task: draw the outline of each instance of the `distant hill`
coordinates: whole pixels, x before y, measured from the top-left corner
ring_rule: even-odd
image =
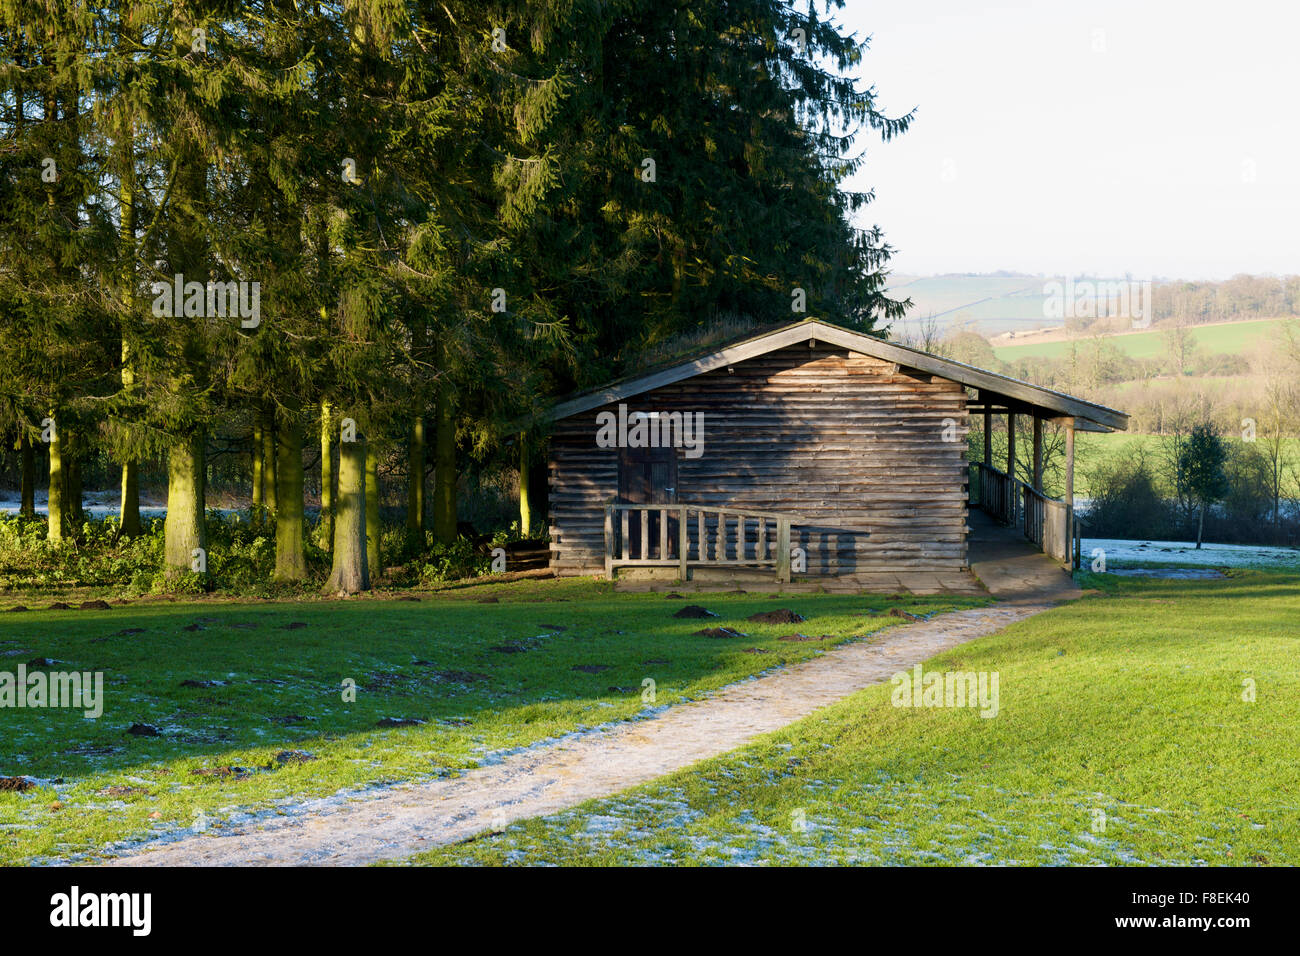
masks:
[[[966,327],[990,339],[1009,333],[1019,335],[1036,330],[1055,329],[1065,325],[1061,310],[1062,285],[1077,289],[1087,282],[1094,285],[1100,298],[1102,284],[1113,287],[1127,280],[1117,276],[1075,276],[1071,281],[1062,276],[1036,275],[1003,271],[994,273],[927,276],[900,274],[891,276],[886,292],[893,298],[913,300],[905,318],[894,323],[891,332],[900,339],[915,335],[924,323],[932,322],[941,334],[955,327]],[[1220,281],[1156,280],[1152,289],[1154,318],[1158,326],[1163,319],[1182,318],[1194,324],[1300,316],[1300,276],[1242,275]],[[1055,308],[1048,306],[1049,299],[1055,299]],[[1046,291],[1054,285],[1054,297]]]
[[[932,315],[940,328],[945,330],[953,326],[967,326],[987,337],[1009,331],[1060,327],[1063,321],[1045,318],[1043,286],[1053,278],[1004,272],[991,274],[956,274],[922,277],[899,275],[891,276],[888,294],[893,298],[910,298],[913,303],[905,319],[894,322],[893,329],[897,335],[916,327]]]

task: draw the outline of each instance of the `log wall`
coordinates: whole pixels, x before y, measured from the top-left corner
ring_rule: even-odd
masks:
[[[797,528],[792,542],[806,548],[809,575],[889,570],[954,570],[966,567],[966,465],[967,399],[962,385],[837,347],[800,345],[766,354],[624,400],[630,411],[704,412],[704,454],[691,459],[678,449],[677,500],[712,507],[730,507],[799,514],[826,525]],[[619,410],[616,402],[555,423],[549,451],[551,567],[561,574],[604,573],[603,505],[617,499],[619,449],[596,446],[598,413]],[[869,530],[869,536],[831,529]]]

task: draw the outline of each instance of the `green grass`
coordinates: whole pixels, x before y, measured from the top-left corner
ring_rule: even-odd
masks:
[[[861,616],[864,608],[898,606],[920,613],[980,603],[955,599],[753,594],[705,595],[694,598],[723,616],[705,621],[672,617],[688,600],[667,600],[661,595],[616,594],[590,579],[491,585],[424,595],[420,603],[385,600],[235,603],[226,601],[142,602],[108,611],[48,610],[1,615],[0,672],[40,657],[60,661],[44,671],[103,671],[106,702],[96,721],[70,709],[3,709],[0,776],[28,775],[41,784],[25,792],[0,792],[0,864],[92,853],[121,840],[179,832],[206,818],[214,824],[283,803],[386,783],[455,773],[479,764],[486,755],[647,713],[642,681],[655,680],[657,707],[692,699],[765,669],[815,656],[818,645],[777,641],[797,628],[847,641],[902,620]],[[799,627],[750,624],[746,615],[791,606],[810,619]],[[694,630],[726,623],[750,635],[742,640],[692,636]],[[280,766],[274,757],[288,750],[304,750],[318,759]],[[386,717],[423,719],[423,725],[385,729],[376,723]],[[159,728],[159,737],[131,736],[127,731],[134,722]],[[356,682],[356,702],[344,701],[343,680]],[[243,767],[246,772],[220,776],[195,772]],[[181,687],[185,680],[224,682],[215,686]],[[585,665],[607,666],[597,674],[573,669]]]
[[[1093,490],[1090,483],[1100,470],[1122,461],[1134,461],[1140,457],[1144,459],[1159,481],[1160,490],[1167,495],[1173,495],[1173,489],[1166,478],[1168,449],[1172,440],[1172,436],[1118,432],[1106,434],[1081,432],[1076,435],[1075,493],[1081,497],[1093,497]],[[1287,456],[1293,456],[1300,448],[1300,439],[1286,438]],[[1228,441],[1235,440],[1236,436],[1229,434]]]
[[[1208,355],[1221,354],[1240,354],[1256,347],[1261,340],[1287,319],[1262,319],[1193,327],[1192,334],[1201,352]],[[1106,337],[1107,341],[1115,345],[1124,354],[1134,359],[1158,357],[1166,353],[1164,335],[1159,331],[1125,333]],[[993,352],[1000,361],[1011,362],[1024,358],[1041,358],[1060,359],[1068,355],[1072,343],[1068,340],[997,347]]]
[[[1075,494],[1081,497],[1093,497],[1093,490],[1089,482],[1101,472],[1121,461],[1132,461],[1143,457],[1154,472],[1161,475],[1169,437],[1160,435],[1116,433],[1104,434],[1083,432],[1076,435]]]
[[[1300,862],[1300,668],[1300,576],[1243,572],[1223,581],[1161,582],[1092,578],[1104,591],[945,653],[926,663],[926,670],[998,672],[1000,712],[988,720],[972,709],[894,707],[889,684],[868,689],[740,750],[619,795],[423,854],[410,861],[419,864],[997,864],[1295,865]],[[1244,680],[1256,682],[1256,702],[1243,701]],[[1093,832],[1095,811],[1105,813],[1104,832]]]

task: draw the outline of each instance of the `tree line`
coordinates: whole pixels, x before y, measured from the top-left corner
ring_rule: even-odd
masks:
[[[674,337],[703,333],[729,315],[768,325],[810,313],[868,331],[902,310],[883,293],[889,249],[879,232],[852,222],[872,196],[842,187],[862,163],[861,136],[903,133],[912,115],[887,116],[854,74],[867,48],[833,19],[844,0],[712,0],[676,5],[640,0],[258,2],[0,0],[0,425],[20,459],[25,511],[37,481],[48,486],[48,541],[58,544],[79,527],[84,462],[106,454],[121,470],[120,535],[139,535],[140,463],[163,461],[168,483],[163,567],[169,578],[202,572],[209,452],[216,437],[248,443],[253,507],[274,525],[276,580],[305,581],[304,461],[319,443],[321,518],[333,560],[326,591],[364,590],[377,563],[378,460],[406,454],[408,527],[446,544],[457,536],[458,477],[466,459],[509,456],[519,471],[524,524],[537,499],[543,431],[532,416],[559,395],[610,380]]]

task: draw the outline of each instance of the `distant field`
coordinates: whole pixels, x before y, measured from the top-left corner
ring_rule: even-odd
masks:
[[[1103,434],[1081,432],[1077,435],[1075,488],[1078,497],[1091,498],[1093,494],[1089,486],[1089,477],[1097,471],[1098,466],[1118,460],[1135,460],[1141,456],[1153,467],[1159,478],[1163,470],[1164,450],[1170,436],[1119,433]]]
[[[1208,354],[1231,354],[1243,352],[1251,348],[1286,319],[1262,319],[1205,326],[1193,328],[1192,333],[1202,352]],[[1135,359],[1156,357],[1164,352],[1164,337],[1160,331],[1126,333],[1110,336],[1109,340],[1125,354]],[[1068,354],[1072,342],[1068,340],[994,348],[997,359],[1008,362],[1027,357],[1060,358]]]

